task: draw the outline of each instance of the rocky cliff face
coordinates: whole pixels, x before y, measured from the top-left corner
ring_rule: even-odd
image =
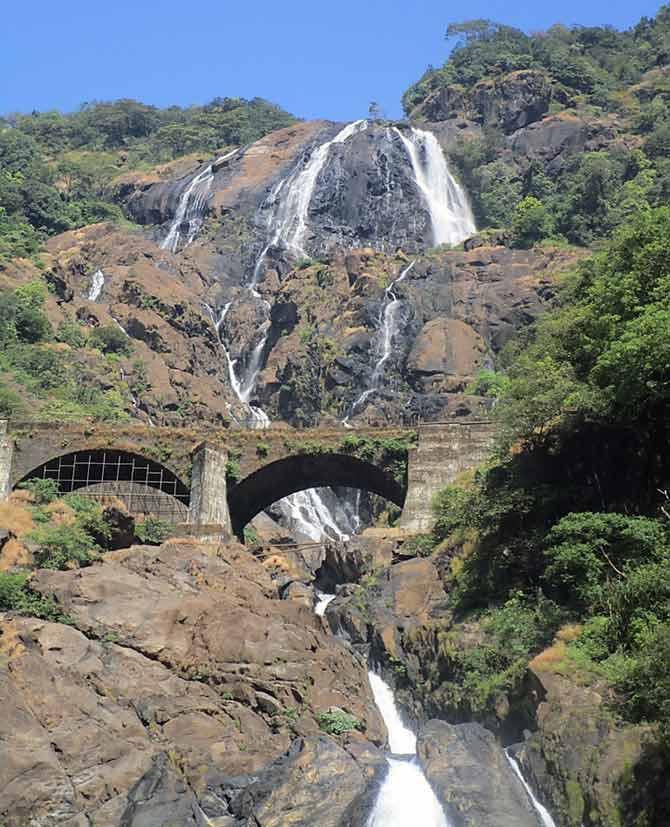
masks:
[[[4,704],[0,735],[5,747],[0,765],[0,816],[8,827],[30,824],[169,825],[202,824],[205,817],[224,825],[312,825],[317,813],[321,825],[362,825],[366,796],[384,761],[373,744],[384,744],[385,734],[368,687],[364,664],[327,633],[311,607],[280,599],[267,570],[244,548],[190,545],[174,542],[159,549],[139,548],[107,554],[103,564],[75,572],[39,572],[33,585],[44,593],[54,595],[73,621],[71,626],[3,615],[0,628],[0,695]],[[318,715],[334,708],[346,710],[360,722],[360,732],[335,741],[323,736]]]

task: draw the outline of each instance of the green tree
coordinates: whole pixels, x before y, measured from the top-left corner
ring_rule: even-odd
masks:
[[[524,248],[529,248],[539,241],[550,236],[554,230],[553,221],[544,204],[534,196],[527,196],[518,203],[514,210],[512,218],[513,246]]]

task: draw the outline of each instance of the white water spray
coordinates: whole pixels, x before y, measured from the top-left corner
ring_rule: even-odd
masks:
[[[327,606],[334,600],[336,595],[323,592],[316,590],[317,600],[314,611],[317,616],[324,616]]]
[[[535,796],[530,786],[524,777],[518,762],[510,753],[509,750],[505,750],[505,755],[508,761],[521,783],[541,821],[543,827],[556,827],[554,820],[548,811]]]
[[[105,283],[105,276],[101,269],[97,269],[92,276],[87,295],[87,300],[94,302],[99,298]]]
[[[185,236],[184,250],[193,241],[203,222],[205,210],[214,175],[211,164],[195,175],[180,197],[173,221],[166,237],[161,244],[161,248],[174,253],[178,250],[181,240]],[[185,233],[183,225],[187,225]]]
[[[449,827],[449,823],[437,798],[416,759],[416,736],[403,723],[396,706],[391,688],[374,672],[369,672],[368,676],[374,699],[386,725],[391,752],[395,755],[406,755],[405,760],[392,757],[387,758],[389,768],[368,821],[366,827],[406,827],[410,824],[415,824],[419,827]]]
[[[477,232],[473,214],[464,191],[450,172],[442,149],[434,134],[423,130],[411,128],[409,137],[395,126],[394,130],[404,144],[412,165],[417,186],[423,195],[429,211],[432,227],[434,245],[447,244],[458,244]]]

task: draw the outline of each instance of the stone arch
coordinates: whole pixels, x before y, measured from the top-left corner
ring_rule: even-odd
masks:
[[[252,473],[229,490],[228,501],[233,531],[240,537],[245,525],[259,513],[283,497],[310,488],[330,486],[340,486],[366,490],[382,496],[402,508],[406,494],[406,487],[397,480],[390,471],[350,455],[324,452],[325,453],[292,455],[263,466]]]
[[[190,490],[174,472],[159,462],[131,451],[111,448],[87,448],[51,457],[23,475],[14,486],[35,477],[57,480],[62,495],[77,491],[99,499],[114,497],[122,500],[131,514],[151,514],[173,522],[186,521],[190,500]]]

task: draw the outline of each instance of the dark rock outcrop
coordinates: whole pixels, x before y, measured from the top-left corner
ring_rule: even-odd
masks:
[[[449,725],[445,722],[433,720],[425,724],[419,732],[417,750],[421,764],[428,779],[448,814],[462,827],[537,827],[538,820],[527,795],[493,735],[478,724]]]
[[[512,72],[495,79],[482,80],[467,92],[462,86],[450,85],[441,87],[434,92],[412,112],[412,117],[434,122],[460,118],[473,121],[484,126],[497,126],[508,134],[539,120],[547,113],[552,95],[552,82],[543,70],[525,69]]]

